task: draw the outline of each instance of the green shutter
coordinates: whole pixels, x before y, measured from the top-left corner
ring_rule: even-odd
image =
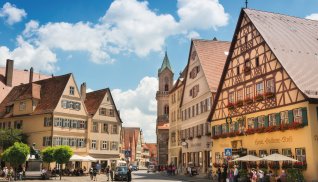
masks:
[[[223,134],[222,126],[224,125],[220,125],[219,128],[220,134]]]
[[[269,116],[267,114],[264,118],[265,127],[268,127],[269,125]]]
[[[276,117],[275,118],[277,127],[278,126],[279,126],[281,122],[280,115],[280,113],[276,113]]]
[[[212,136],[215,136],[215,126],[212,126]]]
[[[301,108],[302,114],[302,119],[303,125],[308,125],[308,121],[307,108],[305,107],[303,108]]]
[[[226,132],[229,133],[229,124],[226,124]]]
[[[235,131],[238,131],[239,124],[240,123],[236,122],[235,121],[234,126]]]
[[[258,118],[254,118],[254,128],[258,128]]]
[[[289,124],[293,123],[294,119],[293,112],[293,110],[289,110],[288,113],[288,120]]]

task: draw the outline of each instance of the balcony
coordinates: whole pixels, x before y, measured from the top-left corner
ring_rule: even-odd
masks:
[[[157,117],[157,122],[169,122],[169,115],[161,115]]]
[[[168,96],[169,94],[169,92],[167,91],[157,91],[156,96],[156,97],[163,96]]]

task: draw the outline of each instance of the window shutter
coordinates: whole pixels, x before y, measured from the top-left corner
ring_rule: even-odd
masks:
[[[277,127],[278,126],[279,126],[281,121],[280,117],[280,113],[276,113],[276,117],[275,118]]]
[[[253,121],[254,119],[254,128],[258,128],[258,118],[254,118]]]
[[[308,125],[308,119],[307,112],[307,108],[305,107],[303,108],[301,108],[302,114],[302,119],[303,125]]]
[[[45,146],[45,138],[47,137],[43,137],[43,146]]]
[[[215,126],[212,126],[212,136],[215,136]]]
[[[268,127],[269,125],[269,116],[267,114],[264,118],[265,127]]]
[[[288,120],[289,124],[293,123],[294,119],[293,111],[291,110],[289,110],[288,113]]]
[[[237,123],[236,121],[234,124],[234,130],[237,131],[238,131],[239,125],[238,121]]]
[[[219,130],[220,134],[223,134],[223,129],[222,131],[223,125],[220,125]]]
[[[226,124],[226,132],[229,133],[229,124]]]

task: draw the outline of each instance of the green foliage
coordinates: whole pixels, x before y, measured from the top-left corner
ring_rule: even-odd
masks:
[[[292,168],[291,169],[287,169],[287,181],[290,182],[303,182],[305,181],[302,171],[300,169]]]
[[[0,143],[2,148],[5,149],[9,148],[11,146],[16,142],[17,142],[27,143],[27,136],[21,132],[23,131],[19,129],[1,129],[0,132]]]
[[[73,154],[73,153],[72,149],[68,146],[58,146],[54,147],[54,153],[53,155],[56,162],[60,164],[64,164],[67,163]]]
[[[42,160],[47,163],[50,163],[55,161],[54,155],[55,149],[54,147],[47,147],[41,151]]]
[[[17,167],[21,164],[25,163],[25,162],[27,159],[28,154],[30,154],[30,150],[29,146],[23,143],[15,142],[14,145],[5,150],[2,154],[2,159],[5,161],[10,163],[13,167]]]

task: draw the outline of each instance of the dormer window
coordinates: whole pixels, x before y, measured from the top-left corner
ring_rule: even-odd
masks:
[[[72,86],[70,86],[69,94],[72,95],[74,95],[74,87]]]
[[[20,102],[19,107],[20,112],[21,111],[25,110],[26,104],[25,102]]]
[[[6,113],[10,113],[12,109],[12,106],[6,106]]]

